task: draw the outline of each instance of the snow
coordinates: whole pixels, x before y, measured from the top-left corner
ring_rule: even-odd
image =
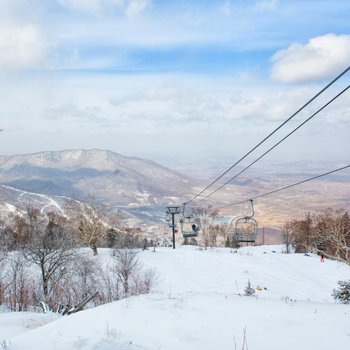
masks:
[[[2,203],[0,204],[4,204],[7,210],[7,212],[12,213],[16,213],[18,210],[15,206],[9,203]]]
[[[156,350],[218,349],[223,350],[242,349],[244,330],[249,349],[289,350],[296,349],[341,350],[350,349],[350,305],[336,304],[331,296],[332,290],[337,287],[337,280],[350,280],[350,266],[327,259],[323,264],[316,255],[281,254],[282,246],[245,247],[236,251],[224,248],[203,250],[189,246],[175,249],[161,248],[140,252],[139,258],[146,267],[156,269],[159,283],[152,294],[133,297],[64,317],[42,326],[41,324],[52,320],[53,315],[10,313],[0,313],[0,345],[3,338],[10,342],[9,350],[68,349],[103,349]],[[254,289],[259,285],[261,290],[249,297],[242,295],[249,279]],[[110,252],[106,249],[101,251],[99,259],[107,259]]]
[[[55,314],[42,314],[30,312],[5,312],[0,314],[0,341],[11,338],[24,333],[31,331],[31,330],[44,325],[58,319],[60,317]]]
[[[36,193],[18,189],[10,186],[4,185],[0,186],[4,188],[16,193],[18,194],[17,201],[20,202],[29,203],[33,202],[38,201],[41,207],[41,213],[52,211],[57,212],[64,216],[64,211],[60,204],[51,197],[44,194]],[[7,212],[11,213],[12,212],[20,212],[20,209],[9,203],[5,203],[7,206]],[[67,198],[63,196],[53,196],[60,199]]]

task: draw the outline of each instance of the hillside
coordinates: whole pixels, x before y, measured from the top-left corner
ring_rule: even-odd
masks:
[[[95,196],[98,200],[107,202],[112,205],[127,206],[131,207],[151,204],[156,205],[164,201],[169,202],[172,196],[177,196],[183,193],[182,188],[190,186],[189,179],[173,171],[151,161],[132,157],[126,157],[110,151],[100,150],[67,150],[55,152],[43,152],[34,154],[7,156],[0,156],[0,183],[30,192],[36,192],[49,195],[57,195],[72,196],[80,199],[90,195]]]
[[[180,202],[179,198],[186,196],[188,191],[192,191],[193,181],[189,178],[149,160],[132,157],[126,157],[111,151],[99,150],[68,150],[62,151],[10,156],[0,156],[0,181],[2,185],[0,189],[1,201],[20,207],[30,202],[41,208],[56,206],[60,212],[61,203],[65,201],[64,197],[71,197],[82,200],[89,196],[111,207],[122,209],[130,216],[142,222],[153,221],[159,221],[164,214],[164,206]]]
[[[221,350],[242,349],[244,329],[249,349],[292,350],[298,349],[341,350],[348,349],[350,338],[350,315],[348,306],[335,303],[330,295],[338,280],[350,279],[350,267],[334,261],[320,262],[317,256],[306,256],[302,254],[281,255],[281,246],[242,247],[237,253],[227,249],[202,250],[192,247],[182,247],[175,250],[163,248],[156,252],[148,251],[140,252],[139,257],[145,266],[157,270],[159,283],[152,294],[129,298],[52,321],[53,317],[31,314],[32,323],[24,313],[22,326],[17,324],[13,314],[0,313],[0,339],[7,339],[11,350],[90,349],[110,350],[114,349],[147,350],[161,349],[174,350],[182,349]],[[244,289],[249,279],[253,288],[259,285],[262,290],[256,292],[255,296],[244,296]],[[106,249],[99,258],[108,262],[110,252]],[[45,321],[50,323],[39,328]],[[5,320],[12,320],[8,325]]]

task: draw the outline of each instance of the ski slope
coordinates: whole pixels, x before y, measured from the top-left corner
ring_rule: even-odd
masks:
[[[332,290],[337,287],[337,280],[350,280],[350,266],[327,259],[323,264],[316,255],[293,254],[287,255],[281,253],[282,246],[242,247],[237,253],[228,248],[201,250],[195,247],[162,248],[140,252],[138,256],[145,267],[154,268],[158,274],[158,284],[152,294],[133,297],[55,320],[55,315],[29,314],[33,321],[32,327],[28,327],[28,314],[16,314],[17,325],[13,313],[0,313],[0,343],[5,341],[10,350],[68,349],[134,350],[138,349],[157,350],[217,349],[226,350],[242,349],[244,333],[246,338],[245,349],[258,349],[281,350],[310,349],[327,350],[331,349],[344,350],[350,348],[350,305],[336,304],[331,296]],[[243,296],[248,280],[253,288],[259,287],[254,296]],[[102,250],[98,259],[109,259],[109,250]]]

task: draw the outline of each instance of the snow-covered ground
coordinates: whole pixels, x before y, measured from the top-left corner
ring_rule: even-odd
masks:
[[[159,282],[153,294],[133,297],[55,320],[56,315],[0,313],[0,347],[16,350],[82,349],[121,350],[127,349],[168,350],[205,349],[234,350],[243,348],[243,337],[245,332],[248,349],[290,350],[294,349],[341,350],[350,349],[350,305],[335,304],[331,296],[332,290],[337,287],[337,280],[350,280],[350,266],[333,261],[320,262],[319,257],[300,254],[281,254],[281,246],[243,247],[237,252],[227,249],[200,250],[194,247],[180,247],[175,250],[160,247],[154,254],[151,250],[140,252],[139,257],[144,265],[157,270]],[[255,295],[250,297],[242,295],[249,280],[253,288],[257,288]],[[99,259],[106,258],[110,251],[103,250]]]

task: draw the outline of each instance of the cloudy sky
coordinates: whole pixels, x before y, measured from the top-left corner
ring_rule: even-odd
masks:
[[[350,2],[345,0],[99,0],[0,0],[0,126],[3,130],[0,135],[1,155],[76,148],[92,148],[109,149],[125,155],[134,155],[161,161],[167,158],[182,161],[226,157],[235,160],[258,142],[350,64]],[[350,93],[347,92],[270,155],[269,159],[292,160],[316,159],[329,160],[346,160],[349,154],[350,114]],[[350,72],[320,99],[279,133],[272,143],[284,135],[350,83]]]

